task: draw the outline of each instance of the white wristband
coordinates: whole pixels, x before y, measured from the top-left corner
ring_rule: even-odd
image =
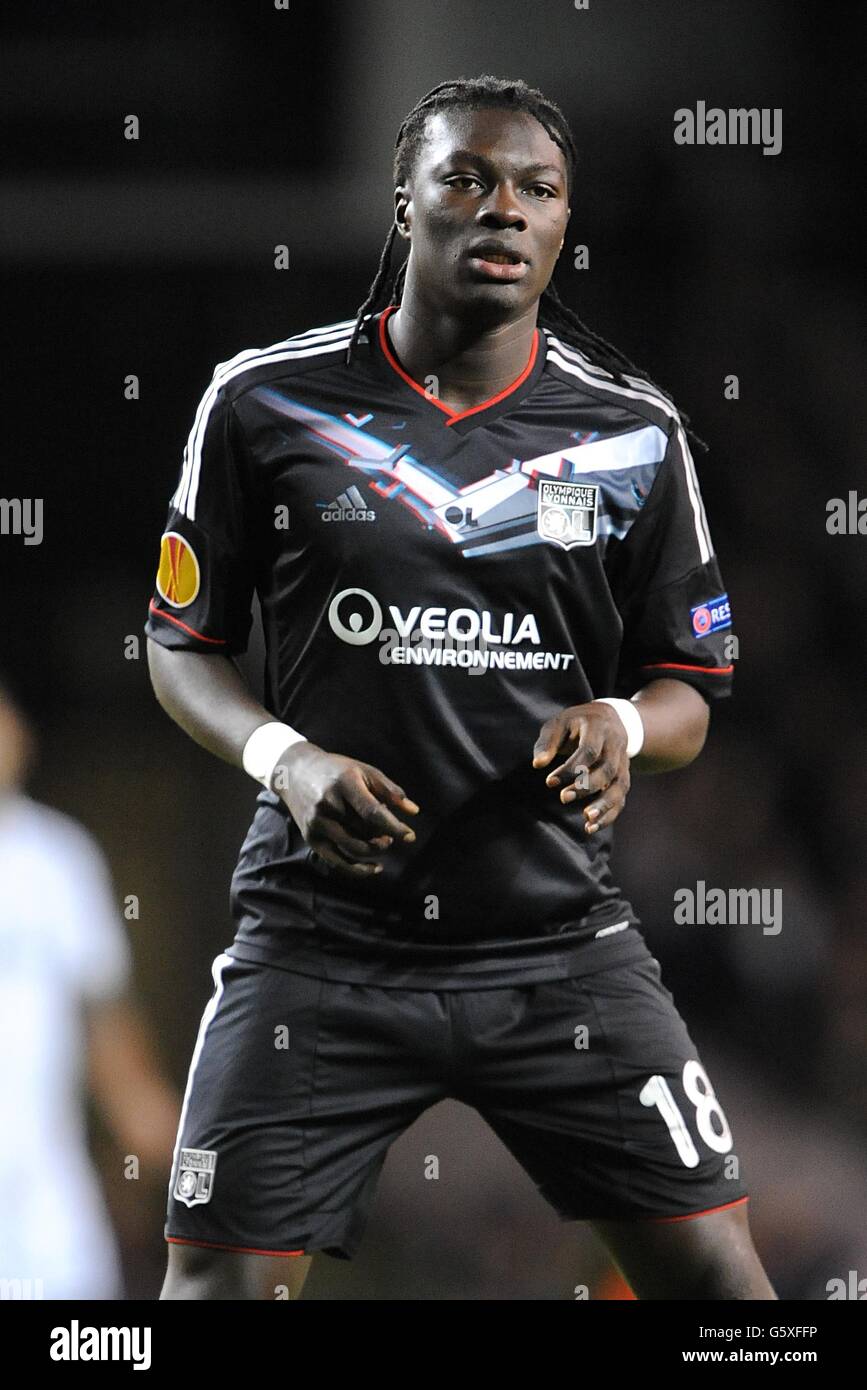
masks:
[[[242,756],[242,763],[245,771],[271,791],[271,781],[278,760],[287,749],[298,741],[307,741],[305,737],[285,723],[274,721],[260,725],[250,736],[245,744]]]
[[[606,703],[613,707],[619,716],[627,734],[627,755],[631,758],[637,755],[643,745],[645,732],[643,723],[638,707],[630,700],[612,697],[599,697],[593,703]]]

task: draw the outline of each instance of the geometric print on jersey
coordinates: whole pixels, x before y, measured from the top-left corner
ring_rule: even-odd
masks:
[[[603,549],[609,537],[624,538],[647,498],[669,443],[665,432],[654,425],[600,440],[594,431],[575,445],[523,461],[513,458],[507,467],[497,468],[485,478],[462,486],[440,468],[435,470],[415,456],[409,443],[393,446],[353,422],[312,408],[268,386],[253,388],[256,396],[282,415],[304,426],[311,444],[328,449],[350,467],[367,475],[372,489],[385,499],[401,501],[428,529],[436,529],[468,558],[547,542],[537,531],[539,478],[597,486],[598,490],[597,537]]]

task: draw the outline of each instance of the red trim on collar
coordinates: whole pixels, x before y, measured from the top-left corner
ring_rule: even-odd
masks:
[[[442,410],[449,417],[445,424],[450,425],[476,413],[486,410],[505,398],[519,387],[531,373],[535,364],[539,348],[540,334],[538,327],[534,332],[533,342],[528,362],[518,377],[509,385],[500,392],[475,406],[460,412],[455,412],[437,397],[418,384],[401,366],[392,352],[385,327],[387,318],[400,306],[390,305],[382,312],[379,324],[379,341],[383,354],[391,367],[411,388]]]

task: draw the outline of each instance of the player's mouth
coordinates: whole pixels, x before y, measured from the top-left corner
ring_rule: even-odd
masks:
[[[469,264],[478,272],[488,278],[504,282],[514,282],[524,277],[529,267],[527,261],[517,253],[495,242],[483,242],[469,248],[468,254]]]

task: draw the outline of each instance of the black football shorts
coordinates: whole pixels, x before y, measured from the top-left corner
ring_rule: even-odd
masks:
[[[327,980],[220,954],[213,963],[215,990],[203,1015],[189,1073],[172,1167],[165,1233],[167,1241],[273,1255],[324,1252],[350,1260],[359,1247],[388,1147],[430,1106],[450,1096],[476,1108],[564,1220],[640,1219],[679,1220],[747,1201],[726,1118],[653,955],[583,976],[517,986],[429,991]]]

